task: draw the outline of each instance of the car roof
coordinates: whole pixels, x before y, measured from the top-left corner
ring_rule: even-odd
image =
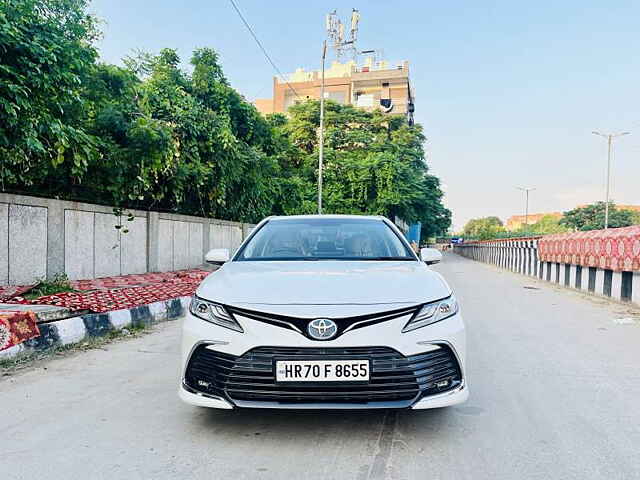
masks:
[[[280,216],[273,216],[268,218],[268,220],[282,221],[293,220],[318,219],[346,219],[369,220],[376,220],[378,221],[386,219],[382,216],[377,216],[353,215],[331,214],[314,214],[312,215],[302,215]]]

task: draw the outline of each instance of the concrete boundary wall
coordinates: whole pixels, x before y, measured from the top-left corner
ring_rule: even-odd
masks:
[[[56,274],[66,273],[71,280],[99,278],[110,276],[192,268],[203,264],[206,252],[212,248],[229,248],[232,254],[248,234],[253,225],[201,217],[140,210],[124,210],[133,214],[133,221],[127,221],[126,215],[122,219],[122,229],[116,229],[119,219],[114,215],[112,207],[76,202],[0,193],[0,285],[20,285],[31,284],[42,278],[53,278]]]
[[[592,267],[553,262],[540,262],[538,255],[538,239],[521,239],[519,240],[501,240],[469,243],[454,246],[455,253],[474,260],[492,264],[511,271],[543,280],[587,293],[612,298],[619,301],[630,302],[640,306],[640,272],[620,272]]]

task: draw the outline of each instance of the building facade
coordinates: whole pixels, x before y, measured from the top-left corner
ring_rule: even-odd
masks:
[[[525,215],[514,215],[508,218],[505,224],[505,229],[508,231],[515,231],[519,229],[524,225],[526,220],[527,225],[532,225],[536,223],[546,216],[551,216],[558,219],[562,218],[563,214],[560,212],[549,212],[547,213],[534,213],[528,214],[525,221]]]
[[[508,231],[515,231],[521,228],[525,223],[525,215],[513,215],[506,220],[505,229]],[[563,213],[559,212],[549,212],[547,213],[532,213],[527,216],[526,221],[528,225],[532,225],[536,223],[546,216],[551,216],[557,219],[563,218]],[[616,210],[629,210],[640,213],[640,206],[636,205],[621,205],[615,204]],[[585,204],[581,204],[575,208],[582,208],[588,206]]]
[[[368,57],[363,64],[359,65],[354,61],[343,63],[335,61],[325,71],[325,99],[339,103],[353,105],[371,111],[378,108],[388,115],[404,115],[410,124],[413,124],[414,96],[409,77],[409,65],[407,61],[395,64],[384,61],[376,61]],[[298,102],[303,102],[310,99],[320,99],[321,71],[309,71],[299,68],[293,73],[285,75],[284,79],[273,77],[273,97],[268,99],[258,99],[253,103],[261,113],[286,113],[291,106]]]

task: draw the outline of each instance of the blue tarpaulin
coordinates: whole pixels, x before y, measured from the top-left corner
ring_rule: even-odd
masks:
[[[421,228],[421,223],[419,222],[417,223],[409,226],[409,228],[406,234],[406,237],[409,242],[411,242],[415,241],[418,245],[420,244]]]

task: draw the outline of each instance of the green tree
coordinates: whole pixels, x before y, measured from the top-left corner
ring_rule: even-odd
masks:
[[[605,202],[598,202],[582,207],[578,207],[565,213],[559,223],[570,228],[570,229],[583,231],[600,229],[604,228],[605,218]],[[634,224],[634,212],[630,210],[617,209],[614,203],[609,203],[609,228],[616,228],[629,226]]]
[[[192,74],[181,70],[177,51],[167,48],[156,54],[138,52],[124,61],[126,68],[99,63],[93,44],[98,35],[95,19],[87,13],[87,0],[0,0],[0,187],[63,198],[96,202],[122,207],[150,208],[253,222],[271,214],[312,213],[316,211],[319,108],[317,100],[293,106],[290,117],[278,114],[264,117],[228,84],[216,52],[210,48],[195,49],[191,58]],[[450,225],[450,212],[443,205],[439,179],[429,174],[422,145],[425,139],[420,126],[409,126],[404,119],[327,102],[324,206],[326,212],[378,214],[411,222],[421,221],[425,237],[443,233]]]
[[[81,113],[85,103],[81,95],[83,83],[89,74],[98,54],[92,44],[97,36],[95,19],[86,13],[87,0],[2,0],[0,11],[0,159],[0,178],[3,188],[14,185],[42,185],[41,179],[53,174],[66,178],[72,183],[79,181],[90,163],[99,156],[95,138],[83,129]]]
[[[486,240],[496,238],[505,232],[502,221],[497,216],[490,216],[488,217],[478,218],[469,220],[465,225],[463,229],[463,235],[469,237],[481,240]]]
[[[564,233],[570,231],[570,230],[567,226],[560,223],[560,218],[553,215],[545,215],[539,220],[534,224],[528,226],[526,231],[534,234],[543,235],[551,234]]]
[[[170,158],[173,147],[170,128],[161,122],[142,114],[136,99],[140,90],[141,82],[133,72],[113,65],[97,64],[93,68],[91,73],[84,85],[86,128],[98,140],[100,159],[89,166],[88,172],[83,181],[83,189],[77,193],[78,198],[85,196],[90,191],[98,201],[119,206],[158,200],[159,196],[158,190],[151,185],[150,177],[160,171],[165,159]]]
[[[179,59],[175,50],[165,49],[157,56],[150,59],[149,75],[141,84],[140,107],[143,115],[160,122],[170,130],[173,146],[147,176],[151,187],[159,192],[158,199],[162,207],[186,213],[214,216],[220,218],[255,221],[271,213],[274,202],[278,200],[277,181],[279,174],[272,128],[266,120],[228,84],[217,61],[217,54],[211,49],[197,49],[192,56],[193,73],[190,77],[178,68]]]
[[[423,144],[425,139],[420,125],[409,126],[402,117],[388,117],[377,111],[369,112],[351,106],[330,102],[326,102],[324,181],[323,201],[325,213],[355,213],[378,214],[393,218],[398,217],[410,223],[422,221],[424,236],[432,236],[444,232],[450,226],[450,213],[442,204],[443,195],[437,178],[429,174],[424,155]],[[318,145],[317,134],[319,126],[319,101],[309,101],[297,104],[290,108],[291,119],[282,126],[293,145],[302,153],[294,157],[297,165],[291,164],[284,168],[294,168],[298,171],[297,180],[301,180],[299,193],[302,200],[295,213],[311,213],[316,211]]]

